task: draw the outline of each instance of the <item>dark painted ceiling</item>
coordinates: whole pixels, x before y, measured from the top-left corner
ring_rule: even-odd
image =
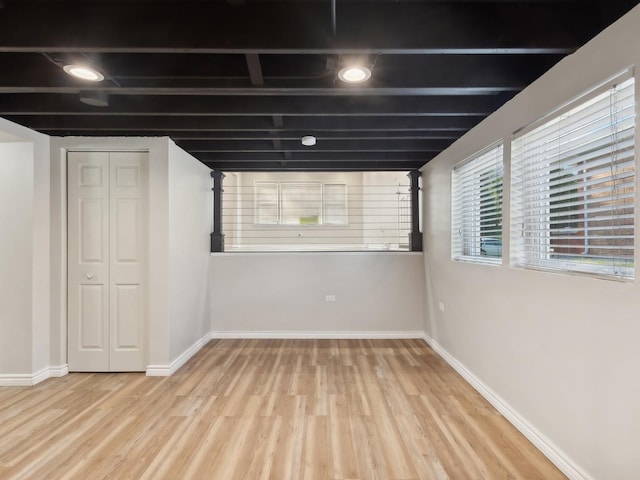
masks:
[[[224,0],[196,1],[113,1],[0,0],[0,116],[50,135],[131,136],[170,136],[183,148],[209,166],[225,170],[308,169],[406,169],[420,167],[564,57],[571,53],[638,3],[634,1],[365,1],[347,0],[299,1]],[[362,85],[347,85],[337,78],[337,71],[352,56],[364,58],[373,71],[371,79]],[[97,85],[67,76],[61,65],[88,61],[103,72],[107,79]],[[110,95],[108,107],[95,107],[79,102],[79,93],[97,89]],[[302,147],[300,137],[311,134],[318,138],[315,147]]]

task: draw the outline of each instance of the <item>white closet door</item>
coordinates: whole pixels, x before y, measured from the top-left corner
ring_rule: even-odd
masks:
[[[146,218],[146,183],[148,163],[148,154],[141,152],[68,152],[68,293],[69,368],[73,371],[141,371],[145,370],[146,268],[147,235]]]
[[[104,152],[69,152],[68,157],[68,353],[69,369],[76,371],[109,371],[109,354],[110,346],[109,335],[109,231],[109,154]]]
[[[109,365],[111,371],[145,371],[145,350],[146,286],[145,277],[147,249],[146,202],[147,154],[142,152],[111,152],[110,157],[110,284],[110,360]]]

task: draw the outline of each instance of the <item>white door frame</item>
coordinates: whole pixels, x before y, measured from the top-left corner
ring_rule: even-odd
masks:
[[[67,209],[67,152],[72,151],[140,151],[149,153],[150,168],[154,163],[160,163],[159,167],[166,165],[169,141],[168,137],[144,138],[116,137],[112,138],[51,137],[51,187],[52,265],[51,271],[52,289],[52,319],[50,337],[51,363],[60,376],[68,373],[68,279],[67,264],[68,260],[67,239],[68,232]],[[165,352],[161,348],[155,353],[151,347],[153,341],[152,336],[165,337],[168,332],[163,332],[164,325],[162,317],[156,321],[158,328],[152,328],[152,310],[148,307],[146,322],[147,333],[146,340],[147,364],[156,363],[165,363],[164,357],[168,359],[168,345]],[[162,221],[150,208],[154,203],[153,183],[163,176],[162,169],[158,173],[149,168],[149,180],[148,199],[150,223]],[[163,292],[165,289],[156,285],[153,280],[154,276],[153,255],[150,255],[148,268],[149,288],[146,302],[150,308],[155,289]],[[163,311],[163,305],[159,305],[156,310]],[[154,196],[158,199],[161,193]],[[153,226],[149,225],[150,233]]]

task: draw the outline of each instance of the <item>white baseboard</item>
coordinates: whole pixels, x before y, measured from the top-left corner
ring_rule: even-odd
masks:
[[[47,367],[32,375],[32,385],[35,385],[49,378],[50,374],[50,370],[49,367]]]
[[[205,345],[213,338],[212,332],[207,332],[202,338],[198,340],[190,347],[168,365],[148,365],[146,371],[146,376],[170,376],[178,370],[182,366]]]
[[[515,410],[503,399],[477,377],[432,338],[423,333],[424,340],[481,395],[513,425],[560,470],[571,480],[595,480],[591,476],[582,471],[571,459]]]
[[[7,387],[12,387],[33,386],[33,375],[29,374],[2,374],[0,377],[0,386]]]
[[[67,364],[65,364],[65,365],[49,367],[49,377],[56,378],[65,376],[69,374],[69,368]]]
[[[0,374],[0,386],[22,387],[25,386],[33,386],[51,377],[61,377],[68,374],[68,368],[67,364],[62,366],[52,367],[47,367],[33,374]]]
[[[418,339],[422,339],[425,333],[421,331],[261,331],[214,331],[211,338],[218,339]]]

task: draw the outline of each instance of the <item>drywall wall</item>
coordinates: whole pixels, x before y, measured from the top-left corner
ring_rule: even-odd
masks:
[[[0,143],[0,223],[2,230],[0,237],[0,321],[0,374],[31,373],[32,331],[31,321],[33,310],[31,294],[33,286],[32,257],[34,168],[32,143]]]
[[[422,255],[414,253],[275,253],[233,253],[211,254],[212,329],[215,335],[248,336],[285,336],[302,337],[366,335],[378,332],[385,336],[395,333],[421,333],[423,326],[422,293],[424,289]],[[326,295],[335,296],[335,301],[326,301]]]
[[[43,379],[42,375],[35,375],[48,367],[50,298],[49,293],[49,158],[49,137],[0,118],[0,224],[3,230],[0,240],[0,322],[0,375],[17,375],[14,379],[21,384],[30,384]],[[12,378],[7,378],[5,383],[12,383]]]
[[[208,297],[208,279],[210,248],[210,232],[212,209],[212,198],[210,169],[170,142],[169,147],[169,304],[170,361],[174,360],[210,332],[209,302]]]
[[[576,53],[567,58],[423,168],[424,208],[424,241],[426,274],[427,334],[457,362],[498,396],[554,452],[570,478],[613,480],[636,480],[640,471],[640,383],[638,379],[640,324],[640,286],[639,282],[621,282],[511,268],[506,258],[502,267],[450,261],[450,172],[452,165],[498,140],[504,138],[507,157],[512,132],[550,112],[623,70],[640,64],[640,6],[636,8]],[[509,169],[507,163],[505,175],[504,233],[509,232]],[[637,81],[636,102],[640,98]],[[636,201],[636,225],[639,209]],[[505,237],[505,253],[509,242]]]

